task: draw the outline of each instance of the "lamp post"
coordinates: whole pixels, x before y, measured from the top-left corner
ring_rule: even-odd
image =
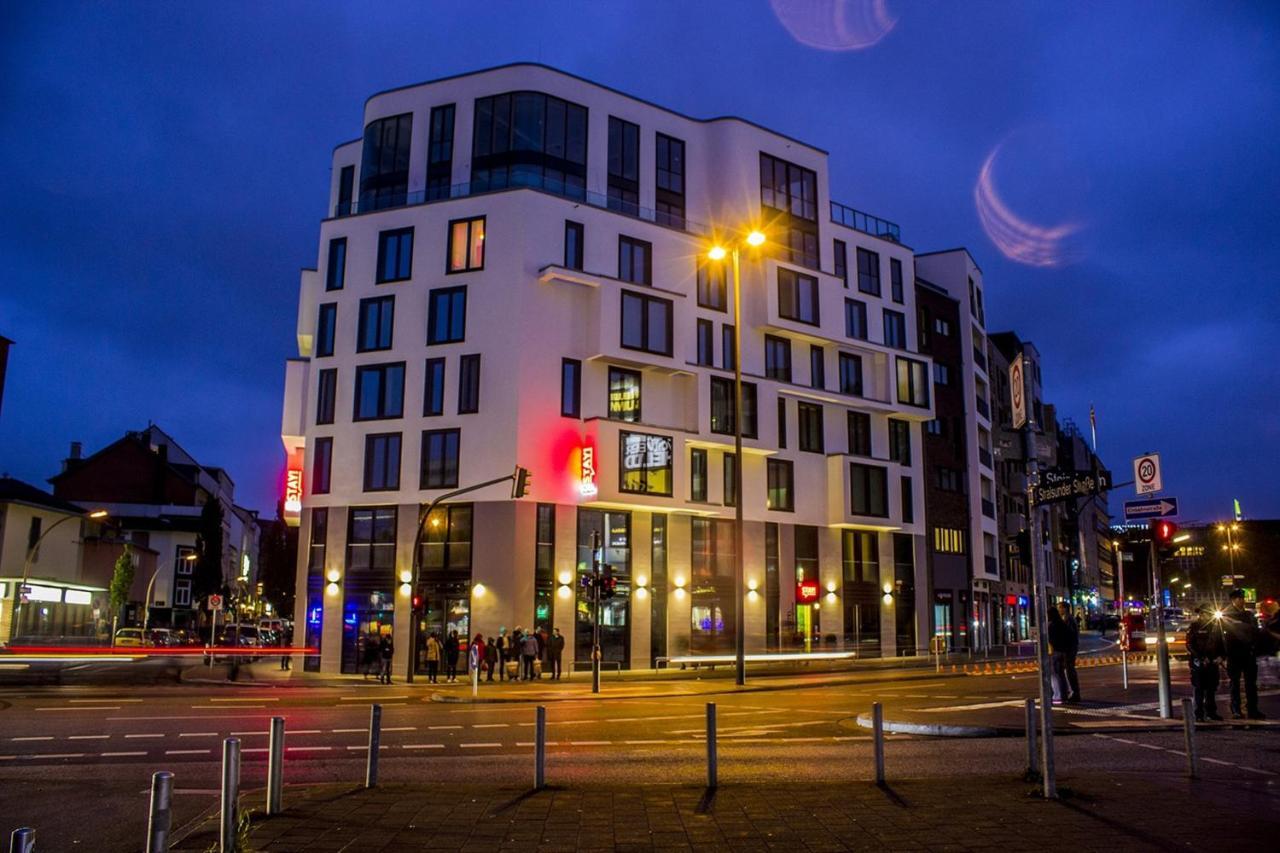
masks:
[[[22,579],[18,592],[17,603],[15,610],[11,635],[15,637],[19,626],[19,617],[22,605],[22,591],[27,585],[31,564],[38,549],[43,540],[54,530],[62,524],[73,519],[80,519],[84,517],[95,520],[105,519],[109,513],[104,509],[96,509],[89,512],[85,516],[75,515],[67,515],[59,519],[43,531],[33,544],[28,548],[24,560]]]
[[[742,487],[744,463],[742,449],[743,398],[742,394],[740,250],[740,241],[734,241],[729,248],[717,244],[710,250],[709,257],[715,261],[722,261],[727,255],[731,255],[733,301],[734,401],[734,430],[735,452],[734,476],[735,556],[735,594],[736,608],[735,631],[735,681],[738,686],[745,686],[745,612],[743,491]],[[751,247],[759,247],[765,243],[765,235],[757,230],[751,230],[742,242]]]

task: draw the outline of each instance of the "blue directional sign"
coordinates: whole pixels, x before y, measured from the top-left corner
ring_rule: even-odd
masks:
[[[1127,521],[1169,517],[1178,515],[1178,498],[1169,497],[1165,498],[1143,499],[1124,502],[1124,516]]]

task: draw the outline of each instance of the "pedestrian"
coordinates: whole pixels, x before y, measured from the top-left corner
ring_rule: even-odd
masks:
[[[532,632],[522,639],[521,651],[523,666],[522,679],[531,680],[535,678],[535,663],[538,653],[538,644],[536,636]]]
[[[522,626],[517,626],[513,630],[510,642],[510,653],[509,657],[513,664],[513,673],[511,677],[512,682],[521,680],[522,672],[522,665],[521,660],[523,651],[522,647],[523,645],[524,633]]]
[[[507,678],[506,666],[510,650],[510,641],[507,635],[507,629],[502,625],[496,641],[498,658],[499,676],[499,681],[505,681]]]
[[[1067,647],[1064,651],[1063,669],[1070,691],[1064,701],[1074,704],[1081,701],[1079,684],[1076,666],[1076,661],[1079,649],[1079,614],[1073,616],[1071,607],[1065,600],[1058,604],[1059,611],[1067,628]]]
[[[561,677],[562,669],[562,657],[565,645],[565,639],[562,634],[560,629],[556,627],[549,643],[550,655],[552,670],[552,678],[558,681]]]
[[[426,640],[425,653],[426,663],[429,683],[437,685],[441,658],[443,654],[443,647],[436,632],[432,632]]]
[[[1206,606],[1198,606],[1195,611],[1196,617],[1186,632],[1185,642],[1188,655],[1191,683],[1193,687],[1195,720],[1203,722],[1207,719],[1219,721],[1223,718],[1217,713],[1216,692],[1219,681],[1219,662],[1224,653],[1223,632],[1220,622]]]
[[[548,661],[547,654],[547,642],[548,638],[545,626],[541,626],[534,632],[538,647],[537,656],[541,666],[536,675],[537,679],[541,679],[542,669],[550,669],[547,665]]]
[[[484,664],[487,676],[486,680],[490,682],[494,681],[494,670],[499,658],[495,637],[490,636],[485,643],[485,647]]]
[[[366,682],[371,675],[379,675],[379,641],[376,632],[371,631],[364,635],[364,645],[362,655],[362,666]]]
[[[477,632],[471,644],[471,649],[469,653],[469,662],[473,670],[475,678],[477,682],[481,679],[485,658],[487,651],[483,635]]]
[[[394,649],[393,643],[389,632],[383,634],[379,642],[378,651],[380,663],[379,678],[380,682],[387,685],[391,685],[391,672]]]
[[[286,649],[291,648],[292,631],[292,627],[286,628],[282,625],[280,636],[280,645]],[[291,655],[287,653],[282,653],[280,663],[280,670],[287,671],[291,669]]]
[[[1236,588],[1229,593],[1230,606],[1223,612],[1223,621],[1227,670],[1230,683],[1230,701],[1233,719],[1265,719],[1258,706],[1257,681],[1257,658],[1260,632],[1254,615],[1244,607],[1245,599],[1243,590]],[[1241,683],[1243,679],[1244,696],[1243,706],[1241,700]]]
[[[443,645],[446,667],[447,683],[456,683],[458,663],[460,652],[460,643],[457,630],[451,630]]]
[[[1047,636],[1052,666],[1054,691],[1053,704],[1062,704],[1070,693],[1065,672],[1066,649],[1069,645],[1069,629],[1057,607],[1050,607],[1047,612],[1048,618]]]

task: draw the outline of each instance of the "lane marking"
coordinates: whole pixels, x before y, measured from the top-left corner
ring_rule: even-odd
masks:
[[[53,740],[54,736],[25,736],[23,737],[14,737],[10,739],[13,741],[42,741]]]
[[[367,732],[367,728],[336,728],[329,730],[333,733],[354,733]]]
[[[438,726],[427,726],[428,730],[459,730],[465,727],[459,725],[442,725]]]
[[[504,728],[510,725],[506,723],[488,723],[484,724],[473,724],[473,728],[479,729],[484,728]]]
[[[145,751],[119,751],[115,752],[106,752],[100,753],[100,757],[126,757],[143,756],[149,754]]]
[[[433,743],[431,744],[406,744],[401,747],[404,749],[444,749],[446,745]]]
[[[463,749],[472,748],[500,748],[504,745],[500,743],[463,743],[458,746]]]
[[[1258,774],[1273,776],[1278,774],[1271,771],[1251,767],[1243,765],[1238,765],[1240,769]]]
[[[356,745],[354,746],[347,746],[345,747],[347,750],[356,751],[361,750],[368,751],[368,745]],[[379,750],[384,750],[390,748],[386,745],[379,745]]]
[[[162,733],[137,733],[135,734],[125,734],[123,738],[128,739],[155,738],[162,738],[166,735]]]
[[[280,697],[241,697],[239,698],[210,698],[206,701],[213,703],[260,702],[278,702]]]
[[[67,737],[70,740],[95,740],[110,739],[110,734],[102,734],[100,735],[75,735]]]
[[[177,734],[179,738],[192,737],[215,737],[220,734],[217,732],[199,732],[187,733],[186,732]]]
[[[38,711],[96,711],[121,710],[120,706],[79,706],[71,707],[55,706],[53,707],[38,707],[33,710]]]
[[[200,754],[210,754],[211,750],[209,749],[183,749],[179,750],[166,750],[164,755],[177,755]]]
[[[85,756],[85,753],[56,753],[52,754],[34,754],[27,756],[20,756],[24,758],[35,759],[56,759],[81,758]]]
[[[397,727],[383,727],[381,731],[385,732],[414,731],[418,730],[416,726],[399,726]]]
[[[291,746],[286,748],[287,750],[298,751],[330,751],[334,748],[330,746]]]
[[[145,700],[138,698],[113,698],[109,699],[68,699],[68,703],[96,704],[100,704],[104,702],[123,703],[140,703]]]
[[[259,747],[257,748],[242,748],[241,752],[246,754],[251,753],[262,753],[269,752],[269,748],[265,747]]]
[[[1207,762],[1225,766],[1233,766],[1231,762],[1209,757],[1202,757],[1200,760]]]
[[[647,745],[662,744],[667,742],[661,739],[647,739],[645,740],[628,740],[624,741],[624,744],[629,745]]]
[[[605,740],[600,740],[596,741],[569,741],[570,745],[575,746],[598,746],[611,745],[613,741]]]
[[[235,710],[261,708],[265,708],[265,705],[240,705],[230,706],[208,705],[192,705],[191,708],[197,710],[220,710],[231,709]]]

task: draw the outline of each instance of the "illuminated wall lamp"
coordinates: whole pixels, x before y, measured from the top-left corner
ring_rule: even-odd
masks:
[[[647,577],[643,576],[636,576],[635,583],[636,587],[641,589],[647,586],[648,581]]]
[[[400,570],[399,577],[403,584],[410,584],[412,580],[412,572],[408,569]]]
[[[563,599],[567,599],[571,597],[572,593],[572,588],[568,585],[563,584],[558,587],[557,595]]]
[[[406,582],[401,584],[399,588],[400,594],[406,597],[410,595],[412,591],[412,585]]]
[[[336,569],[329,569],[326,574],[326,578],[330,584],[335,584],[340,580],[341,576],[340,571]]]
[[[834,593],[837,589],[837,585],[835,581],[829,581],[826,586],[828,592]]]
[[[330,596],[336,596],[339,592],[339,585],[335,582],[330,582],[326,587],[326,593]]]
[[[558,578],[559,583],[564,586],[568,586],[571,585],[573,578],[572,572],[568,570],[564,570],[559,573]]]
[[[486,586],[482,583],[477,583],[473,585],[473,596],[478,597],[483,597],[486,593]]]
[[[750,592],[755,592],[758,587],[758,581],[753,578],[747,581],[747,587]]]

